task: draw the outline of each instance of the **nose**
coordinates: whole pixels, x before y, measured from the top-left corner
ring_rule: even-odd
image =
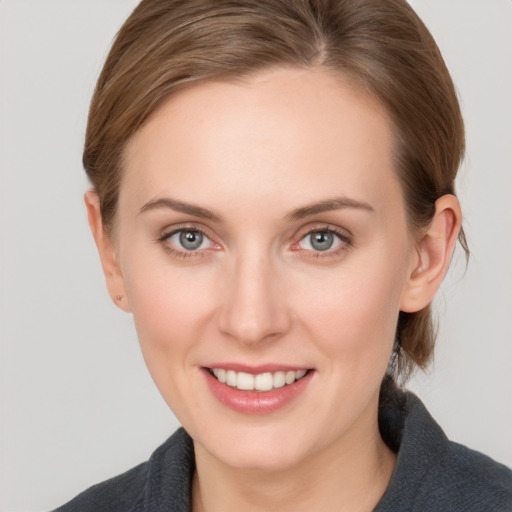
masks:
[[[283,277],[268,256],[259,254],[255,253],[241,255],[231,268],[221,289],[224,296],[218,318],[219,329],[222,333],[235,339],[240,343],[248,346],[257,345],[261,342],[279,338],[289,330],[291,323],[291,317],[286,304],[286,295],[283,285]]]

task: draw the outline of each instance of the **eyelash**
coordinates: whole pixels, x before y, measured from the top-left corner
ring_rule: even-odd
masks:
[[[302,257],[320,259],[324,258],[335,257],[349,249],[353,244],[351,238],[347,233],[329,226],[322,226],[307,230],[300,234],[298,240],[291,245],[293,251],[310,253]],[[186,226],[177,228],[163,234],[156,239],[156,242],[160,244],[168,254],[179,259],[186,259],[194,257],[205,257],[209,256],[207,249],[199,250],[180,250],[172,247],[168,242],[171,237],[179,233],[184,232],[198,233],[211,241],[211,239],[205,231],[197,227],[189,227]],[[329,233],[338,238],[340,242],[339,246],[332,250],[319,251],[309,250],[304,251],[299,248],[295,249],[292,247],[297,247],[305,238],[316,233]]]
[[[297,246],[307,237],[317,233],[328,233],[333,235],[338,238],[340,242],[339,246],[334,249],[328,249],[324,251],[317,251],[311,250],[305,251],[310,254],[304,255],[304,257],[318,259],[330,258],[338,256],[349,249],[353,244],[351,237],[344,231],[340,230],[328,225],[317,227],[312,229],[308,229],[299,235],[298,241],[294,243],[292,247]],[[296,249],[292,249],[302,252],[300,248]]]
[[[172,236],[181,232],[188,232],[200,234],[209,240],[211,240],[207,233],[203,230],[197,227],[190,227],[184,226],[170,231],[163,234],[157,238],[156,242],[161,244],[165,251],[172,256],[179,259],[187,259],[193,257],[204,257],[208,256],[206,250],[189,251],[176,249],[169,245],[168,241]]]

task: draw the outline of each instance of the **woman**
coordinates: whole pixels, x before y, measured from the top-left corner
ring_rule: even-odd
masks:
[[[94,188],[85,197],[91,227],[100,255],[109,293],[121,310],[132,312],[146,363],[160,392],[183,426],[146,463],[84,493],[59,510],[446,510],[509,510],[512,506],[512,472],[489,458],[448,441],[417,398],[398,389],[415,367],[424,368],[432,355],[434,337],[429,306],[444,277],[457,237],[467,252],[454,180],[464,149],[463,125],[453,84],[433,39],[409,6],[403,1],[282,1],[196,2],[144,0],[119,32],[101,75],[91,105],[83,163]]]

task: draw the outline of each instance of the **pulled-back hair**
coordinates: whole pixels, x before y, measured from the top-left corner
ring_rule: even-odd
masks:
[[[411,231],[427,226],[434,215],[436,200],[442,195],[454,192],[454,180],[464,152],[464,128],[456,93],[451,78],[436,44],[428,30],[405,0],[142,0],[119,31],[98,80],[90,108],[83,159],[85,169],[99,196],[102,218],[107,233],[114,229],[119,190],[123,175],[123,152],[126,144],[164,100],[180,89],[202,81],[215,80],[235,81],[257,71],[276,66],[319,67],[343,75],[378,98],[390,116],[395,140],[395,167],[403,189]],[[400,313],[395,351],[396,371],[404,380],[415,367],[425,368],[433,353],[435,333],[430,306],[416,313]],[[461,230],[459,240],[467,254],[464,234]]]

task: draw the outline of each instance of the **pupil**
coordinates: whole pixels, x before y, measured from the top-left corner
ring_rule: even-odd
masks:
[[[201,233],[189,231],[185,231],[180,234],[180,242],[183,247],[189,250],[193,250],[199,248],[201,245],[203,240],[203,236]]]
[[[313,234],[311,240],[311,244],[314,249],[320,251],[324,251],[330,249],[333,244],[334,239],[332,234],[327,232],[318,232]]]

